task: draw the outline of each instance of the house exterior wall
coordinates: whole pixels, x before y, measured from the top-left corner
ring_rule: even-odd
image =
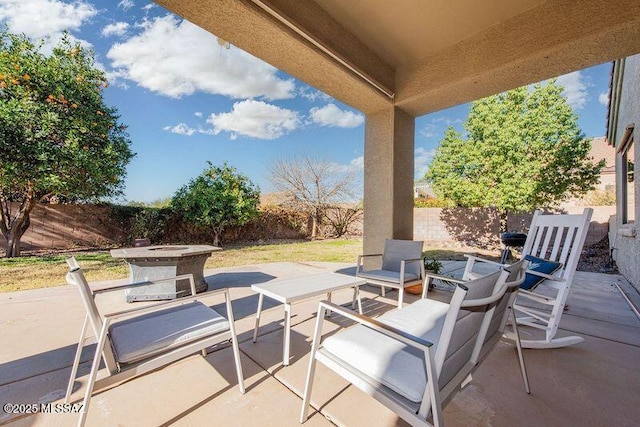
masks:
[[[612,87],[612,104],[610,108],[610,120],[612,120],[612,111],[617,112],[610,134],[614,131],[612,143],[617,147],[627,126],[635,123],[634,138],[634,165],[640,164],[640,148],[638,150],[640,130],[640,55],[636,55],[625,59],[624,70],[620,87]],[[626,178],[622,174],[622,154],[617,154],[616,159],[616,166],[617,232],[613,243],[614,255],[619,271],[640,291],[640,235],[637,231],[637,223],[622,225],[622,193]],[[637,172],[634,184],[635,201],[640,201],[640,190]],[[635,219],[640,218],[640,203],[635,202]]]

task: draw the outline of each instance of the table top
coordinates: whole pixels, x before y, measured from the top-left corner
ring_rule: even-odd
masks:
[[[176,258],[207,254],[211,254],[212,252],[222,250],[222,248],[208,245],[159,245],[157,246],[152,246],[114,249],[110,251],[111,256],[115,258]]]
[[[251,289],[255,291],[285,304],[343,289],[356,286],[364,285],[367,281],[357,277],[336,273],[323,273],[319,274],[287,279],[278,279],[264,283],[252,285]]]

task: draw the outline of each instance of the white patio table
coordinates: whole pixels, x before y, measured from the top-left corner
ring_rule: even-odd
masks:
[[[257,340],[264,295],[284,304],[285,315],[284,320],[283,365],[289,365],[291,317],[291,304],[320,295],[327,294],[327,299],[331,302],[331,293],[340,290],[348,288],[354,288],[354,298],[358,304],[358,310],[362,315],[362,308],[359,290],[359,286],[364,285],[367,281],[356,277],[335,273],[323,273],[315,275],[288,279],[275,280],[250,286],[252,290],[259,293],[259,298],[253,340],[254,344]]]

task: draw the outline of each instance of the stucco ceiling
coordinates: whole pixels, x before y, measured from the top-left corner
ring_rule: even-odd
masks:
[[[366,113],[379,111],[394,106],[413,116],[417,116],[520,86],[640,52],[640,1],[633,0],[395,0],[155,0],[161,5],[293,76]]]
[[[511,18],[540,4],[541,0],[414,0],[313,0],[338,22],[351,32],[381,58],[395,68],[433,55],[477,33]]]

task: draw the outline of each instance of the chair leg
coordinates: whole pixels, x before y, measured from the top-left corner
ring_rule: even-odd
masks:
[[[88,326],[88,322],[89,320],[88,315],[85,318],[81,332],[72,368],[68,385],[65,396],[64,403],[68,403],[73,390],[73,387],[80,361],[82,350],[84,346],[86,333]]]
[[[318,312],[310,356],[310,360],[304,389],[302,407],[300,419],[300,423],[304,423],[308,417],[308,412],[310,404],[310,399],[312,391],[316,364],[317,363],[316,356],[317,350],[318,350],[321,337],[323,320],[325,316],[326,309],[322,306],[320,306]]]
[[[357,301],[358,309],[359,314],[363,314],[363,312],[361,298],[359,287],[360,286],[356,286],[354,289],[355,297]]]
[[[515,310],[512,305],[511,309],[512,323],[518,357],[524,384],[527,395],[531,393],[528,376],[522,349],[522,346],[517,325]]]
[[[399,289],[398,290],[398,307],[399,309],[403,308],[404,289],[404,285],[402,284],[401,284]]]
[[[437,374],[434,357],[431,346],[424,351],[425,359],[425,363],[427,378],[427,386],[423,396],[423,400],[417,413],[422,417],[427,417],[430,410],[433,420],[434,427],[443,427],[444,423],[442,411],[442,403],[440,397],[440,393]],[[425,402],[430,402],[430,405],[426,405]]]
[[[88,380],[82,407],[77,425],[79,427],[83,427],[86,421],[90,402],[98,372],[103,349],[106,343],[108,327],[108,322],[104,322],[102,330],[99,337],[95,354],[93,359],[91,371]]]
[[[386,290],[385,286],[381,286],[381,296],[383,297],[387,296],[384,294],[386,294]]]

